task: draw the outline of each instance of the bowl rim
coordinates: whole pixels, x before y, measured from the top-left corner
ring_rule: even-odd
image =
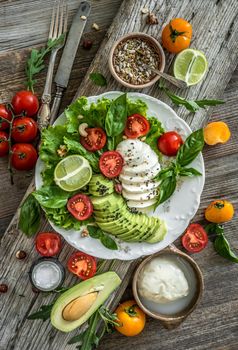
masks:
[[[143,259],[140,263],[136,268],[133,278],[132,285],[132,289],[134,297],[136,302],[143,311],[149,316],[153,318],[161,321],[167,323],[171,322],[172,323],[184,320],[187,316],[193,312],[200,300],[201,300],[204,288],[204,284],[203,275],[198,265],[193,258],[178,249],[173,245],[172,245],[164,249]],[[137,283],[139,274],[141,270],[148,262],[154,258],[165,253],[178,255],[183,258],[191,265],[195,272],[197,280],[197,288],[193,303],[178,315],[175,314],[174,316],[161,314],[153,312],[146,308],[142,302],[141,302],[137,288]]]
[[[152,42],[153,45],[158,48],[158,50],[160,57],[161,64],[160,65],[159,71],[163,72],[165,68],[165,61],[166,63],[165,55],[164,51],[160,43],[152,36],[148,34],[141,32],[131,32],[124,35],[117,40],[115,42],[111,48],[109,55],[108,61],[109,69],[112,75],[115,79],[116,80],[124,86],[128,88],[137,89],[141,89],[152,86],[154,84],[160,79],[160,75],[157,75],[151,80],[147,83],[139,85],[137,85],[131,84],[126,82],[118,76],[114,68],[113,62],[113,58],[114,52],[119,43],[129,38],[138,37],[144,38],[148,41]]]

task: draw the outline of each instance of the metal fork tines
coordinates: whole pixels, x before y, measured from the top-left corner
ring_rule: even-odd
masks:
[[[64,46],[66,33],[67,29],[68,11],[68,7],[64,0],[60,0],[55,3],[53,8],[50,27],[49,33],[48,40],[58,40],[57,45],[52,49],[50,58],[49,63],[45,85],[45,86],[41,100],[42,104],[38,112],[38,124],[40,130],[48,125],[50,116],[51,89],[52,89],[53,74],[56,57],[59,50]]]

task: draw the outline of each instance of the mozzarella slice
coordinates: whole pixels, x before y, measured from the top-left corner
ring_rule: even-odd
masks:
[[[121,174],[131,176],[146,176],[146,175],[152,178],[154,178],[159,172],[161,168],[161,167],[157,160],[156,163],[149,167],[145,165],[145,163],[142,164],[138,166],[132,167],[128,166],[124,166],[122,171]]]
[[[124,190],[122,190],[122,195],[123,195],[125,199],[129,200],[142,201],[147,201],[154,198],[158,195],[158,191],[157,189],[153,189],[155,190],[148,191],[141,193],[134,193],[128,192]]]
[[[149,182],[139,183],[127,184],[123,182],[122,184],[122,188],[127,192],[134,193],[143,193],[144,191],[148,191],[154,189],[158,187],[159,183],[158,183],[151,181],[147,181]]]

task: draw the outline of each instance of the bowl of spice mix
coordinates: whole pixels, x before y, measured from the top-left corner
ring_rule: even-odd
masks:
[[[109,56],[109,68],[114,78],[125,87],[135,89],[141,89],[152,85],[159,80],[160,76],[155,73],[152,69],[157,69],[162,72],[164,71],[165,63],[165,57],[163,49],[158,41],[151,36],[143,33],[130,33],[125,35],[115,42],[115,43],[111,49]]]

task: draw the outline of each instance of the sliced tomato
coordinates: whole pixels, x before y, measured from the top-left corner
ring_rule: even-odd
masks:
[[[42,232],[37,235],[36,239],[35,244],[36,249],[40,255],[48,257],[58,254],[61,248],[62,244],[60,236],[56,233],[52,232]]]
[[[89,151],[96,151],[101,149],[105,146],[107,138],[106,139],[106,134],[103,129],[99,128],[87,128],[86,131],[88,134],[86,137],[82,136],[80,138],[80,142],[83,146],[85,148]]]
[[[71,255],[71,256],[68,261],[67,266],[70,272],[71,272],[79,277],[84,280],[88,279],[94,276],[96,272],[97,266],[96,259],[93,257],[89,255],[79,251]]]
[[[176,156],[177,153],[180,147],[183,143],[183,141],[181,137],[177,132],[173,131],[168,131],[170,132],[166,132],[159,137],[158,142],[158,148],[160,151],[162,153],[167,156]]]
[[[193,253],[199,252],[204,249],[208,242],[208,237],[206,232],[203,227],[199,224],[194,223],[189,225],[185,233],[182,237],[182,244],[185,249],[190,252]]]
[[[114,178],[118,176],[121,173],[123,165],[123,159],[120,153],[116,151],[107,151],[102,154],[99,161],[99,166],[101,171],[103,175],[109,178]]]
[[[137,138],[141,136],[143,136],[147,134],[150,128],[150,125],[147,119],[143,116],[139,114],[133,114],[127,118],[126,126],[124,131],[125,135],[129,138]]]
[[[87,219],[91,216],[93,211],[93,207],[92,203],[90,199],[87,195],[81,194],[76,194],[68,200],[67,207],[68,210],[77,220],[82,221]]]

